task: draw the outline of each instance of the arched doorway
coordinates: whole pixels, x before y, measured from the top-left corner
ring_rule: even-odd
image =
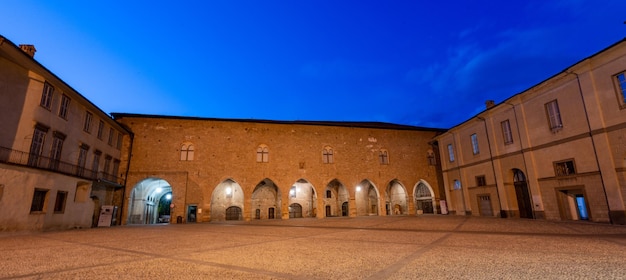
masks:
[[[243,213],[244,194],[240,185],[230,178],[222,182],[214,189],[211,200],[211,221],[223,221],[229,219],[234,219],[238,220],[243,219],[242,213]]]
[[[344,216],[343,206],[345,203],[346,207],[349,200],[349,194],[347,189],[339,180],[335,179],[327,184],[324,196],[324,204],[326,208],[326,216],[328,217],[347,216],[347,210]]]
[[[302,207],[300,204],[296,203],[293,203],[289,205],[289,218],[301,218],[303,217],[302,212]]]
[[[357,216],[366,216],[379,215],[379,194],[377,188],[369,180],[365,179],[359,183],[356,187],[355,196],[355,201],[357,208]]]
[[[315,190],[311,184],[307,180],[303,179],[300,179],[294,183],[290,189],[289,194],[289,204],[291,209],[291,205],[297,204],[300,209],[300,217],[315,217],[317,214],[317,199]],[[290,219],[292,214],[290,209]]]
[[[398,180],[394,179],[388,185],[386,191],[386,205],[385,207],[387,215],[403,215],[407,214],[408,207],[407,200],[407,195],[406,191],[404,187]]]
[[[266,178],[257,184],[252,194],[251,205],[251,211],[253,211],[255,219],[274,219],[276,216],[273,209],[280,209],[281,201],[281,197],[280,192],[278,188],[272,180]],[[280,213],[277,213],[277,216],[280,217]]]
[[[235,206],[231,206],[227,208],[225,212],[225,220],[242,220],[242,209],[239,207]]]
[[[144,224],[169,223],[170,205],[172,198],[172,188],[168,182],[159,178],[148,178],[141,181],[133,187],[129,200],[129,208],[127,220],[127,224]]]
[[[513,169],[513,178],[518,207],[520,218],[527,218],[532,219],[533,217],[532,204],[530,198],[526,177],[524,173],[519,169]]]
[[[422,214],[432,214],[436,213],[435,200],[433,192],[431,188],[425,181],[421,180],[416,186],[414,192],[415,207],[417,215]]]

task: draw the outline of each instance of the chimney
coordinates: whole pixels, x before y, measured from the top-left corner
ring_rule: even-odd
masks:
[[[486,108],[487,109],[489,109],[495,106],[495,101],[493,100],[488,100],[485,102]]]
[[[34,46],[35,45],[25,44],[20,44],[19,46],[22,51],[23,51],[31,57],[35,58],[34,57],[34,53],[35,55],[36,50]]]

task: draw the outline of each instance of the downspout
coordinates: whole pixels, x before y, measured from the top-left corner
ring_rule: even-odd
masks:
[[[602,188],[604,193],[605,199],[607,206],[609,221],[612,225],[613,222],[611,216],[611,211],[605,185],[603,176],[598,157],[598,154],[593,136],[588,113],[585,100],[580,81],[578,74],[572,71],[570,72],[566,72],[566,74],[575,74],[579,91],[579,92],[583,106],[584,111],[588,128],[588,134],[591,140],[595,159],[598,170],[600,176]]]
[[[485,118],[479,116],[477,119],[481,120],[484,124],[488,145],[490,156],[490,160],[492,168],[492,171],[494,175],[494,179],[496,187],[496,193],[498,197],[498,200],[500,212],[500,217],[502,218],[506,218],[507,216],[506,212],[502,209],[501,197],[500,196],[497,181],[497,176],[493,159],[492,151],[490,141],[489,134]]]
[[[524,152],[523,144],[519,127],[519,123],[517,115],[515,106],[514,104],[506,103],[507,104],[512,106],[514,113],[516,125],[517,133],[518,131],[518,136],[520,143],[520,150],[522,157],[525,170],[528,172],[528,168],[527,163],[525,159]],[[532,205],[530,206],[533,208],[531,212],[532,212],[532,219],[536,219],[534,207],[534,202],[532,196],[532,192],[530,186],[528,186],[528,191],[530,195]]]

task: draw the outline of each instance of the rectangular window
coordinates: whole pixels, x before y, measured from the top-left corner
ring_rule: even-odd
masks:
[[[476,178],[476,185],[479,186],[486,186],[486,177],[483,175],[478,176],[474,177]]]
[[[473,153],[475,155],[480,153],[479,148],[477,136],[476,134],[472,134],[471,137],[471,141]]]
[[[82,144],[79,149],[79,155],[77,163],[77,175],[79,176],[83,176],[84,174],[85,167],[87,155],[87,152],[89,148],[89,146]]]
[[[619,98],[620,98],[622,105],[621,103],[622,106],[626,105],[626,72],[622,72],[614,76],[614,79]]]
[[[91,125],[93,116],[92,113],[88,112],[86,112],[84,123],[83,131],[90,133],[91,129]]]
[[[119,172],[120,160],[116,159],[113,162],[113,168],[112,175],[114,178],[112,179],[117,179],[117,177]]]
[[[97,138],[101,140],[103,139],[104,127],[104,123],[101,119],[99,122],[99,123],[97,135]]]
[[[65,137],[65,135],[55,131],[54,134],[52,146],[51,150],[49,168],[54,170],[58,169],[61,157],[62,148]]]
[[[96,175],[99,171],[99,163],[101,155],[101,151],[97,150],[94,152],[92,166],[92,170]]]
[[[454,162],[455,159],[454,152],[452,144],[448,144],[447,148],[448,148],[449,161],[452,162]]]
[[[69,108],[69,104],[71,100],[66,94],[62,95],[61,104],[59,108],[59,111],[58,115],[64,119],[67,119],[67,116]]]
[[[332,191],[331,190],[327,190],[326,193],[326,198],[332,198]]]
[[[30,208],[31,213],[36,212],[43,212],[45,208],[45,203],[47,198],[48,190],[44,189],[35,189],[31,205],[31,210]]]
[[[104,169],[103,171],[105,175],[106,176],[108,177],[110,169],[110,168],[112,157],[108,155],[106,155],[105,158]]]
[[[54,87],[47,82],[45,82],[44,85],[40,105],[45,108],[49,110],[51,109],[51,104],[54,91]]]
[[[546,111],[549,122],[550,128],[553,132],[559,131],[563,127],[558,104],[556,99],[545,104]]]
[[[108,145],[111,146],[113,145],[114,133],[114,129],[112,128],[109,129],[108,141]]]
[[[388,153],[386,150],[383,150],[379,152],[379,154],[380,164],[385,165],[389,164],[389,160]]]
[[[65,206],[67,197],[67,192],[63,191],[58,191],[56,197],[54,209],[54,213],[56,214],[60,214],[64,213]]]
[[[35,126],[30,149],[29,160],[28,164],[31,166],[38,166],[42,151],[45,139],[45,136],[48,130],[39,126]]]
[[[570,159],[571,160],[567,160],[554,163],[555,173],[556,176],[564,176],[576,174],[575,166],[574,161]]]
[[[118,133],[117,142],[116,148],[119,150],[121,149],[123,139],[123,135],[120,133]]]
[[[329,163],[333,163],[334,161],[333,156],[334,158],[334,153],[332,148],[328,147],[325,147],[323,151],[323,163],[327,164]]]
[[[505,145],[512,144],[513,142],[513,138],[509,120],[504,120],[506,121],[501,122],[501,126]]]

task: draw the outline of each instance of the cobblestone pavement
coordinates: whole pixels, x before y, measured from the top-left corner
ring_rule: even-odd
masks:
[[[553,222],[541,220],[502,219],[452,216],[394,216],[346,218],[275,220],[174,225],[129,226],[50,232],[24,233],[0,233],[0,279],[283,279],[546,279],[626,279],[626,227],[582,222]]]

